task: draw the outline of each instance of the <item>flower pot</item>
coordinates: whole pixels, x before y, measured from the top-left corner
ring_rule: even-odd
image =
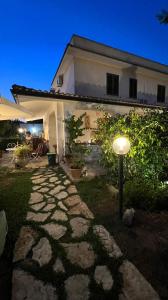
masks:
[[[80,179],[82,173],[82,169],[80,168],[81,169],[76,169],[70,168],[71,174],[74,179]]]
[[[26,163],[27,165],[27,160],[23,158],[20,158],[16,157],[15,160],[15,168],[17,169],[25,167]]]
[[[56,164],[56,153],[47,153],[48,161],[48,165],[51,166],[55,166]]]

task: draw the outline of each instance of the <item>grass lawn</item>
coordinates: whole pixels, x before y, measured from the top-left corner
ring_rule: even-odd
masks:
[[[12,265],[13,251],[15,243],[21,227],[25,218],[27,210],[27,206],[31,189],[31,182],[30,178],[32,173],[30,172],[24,172],[18,171],[14,173],[10,173],[7,169],[3,168],[4,169],[0,168],[0,210],[5,210],[7,218],[8,226],[8,233],[4,252],[0,260],[0,299],[6,300],[10,299],[11,289],[11,281]]]
[[[96,222],[104,225],[115,238],[121,249],[128,259],[135,264],[135,265],[149,282],[150,282],[157,291],[162,299],[168,299],[168,284],[167,286],[168,271],[168,212],[164,211],[160,213],[151,213],[140,210],[136,211],[134,226],[129,228],[123,225],[118,216],[118,210],[116,201],[112,196],[107,187],[105,178],[99,177],[89,181],[88,180],[82,181],[77,184],[78,191],[83,199],[94,214],[96,218]]]

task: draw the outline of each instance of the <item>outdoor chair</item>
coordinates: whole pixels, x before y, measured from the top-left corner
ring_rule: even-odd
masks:
[[[14,143],[8,143],[7,145],[7,149],[15,148],[16,146],[16,144]]]
[[[38,144],[37,149],[33,152],[31,154],[32,159],[36,159],[43,155],[43,143],[39,143],[41,144]]]

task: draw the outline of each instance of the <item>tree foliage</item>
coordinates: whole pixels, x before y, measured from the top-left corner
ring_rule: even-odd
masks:
[[[102,162],[108,169],[113,178],[117,178],[118,166],[118,159],[112,149],[112,142],[114,138],[120,135],[123,135],[128,137],[131,143],[131,147],[130,151],[125,158],[125,173],[128,180],[138,177],[146,180],[150,180],[154,183],[159,180],[160,180],[163,175],[168,156],[168,138],[167,134],[168,126],[168,111],[164,109],[162,110],[144,110],[141,115],[134,110],[130,111],[130,113],[126,115],[119,115],[119,114],[112,116],[106,113],[103,118],[98,119],[98,131],[96,137],[97,141],[100,143],[102,151]]]
[[[5,121],[0,121],[0,137],[11,137],[15,138],[18,133],[17,130],[19,126],[19,121],[14,121],[9,120]]]
[[[163,24],[168,24],[168,11],[164,10],[162,10],[160,14],[157,15],[157,17],[160,23]]]
[[[68,141],[67,145],[68,147],[69,153],[72,153],[72,148],[75,143],[77,138],[84,135],[83,131],[84,131],[83,123],[83,119],[85,115],[85,113],[83,114],[77,118],[75,115],[73,115],[64,120],[66,126],[66,130],[68,135]]]

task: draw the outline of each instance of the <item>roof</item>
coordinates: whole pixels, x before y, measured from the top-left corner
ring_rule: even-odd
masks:
[[[139,67],[141,67],[157,72],[168,75],[168,65],[164,64],[162,64],[153,60],[142,57],[123,50],[112,47],[99,42],[94,41],[84,37],[79,36],[74,34],[69,42],[66,47],[59,65],[53,79],[54,80],[65,57],[68,49],[70,48],[74,48],[86,51],[91,53],[96,54],[103,56],[120,61]]]
[[[157,71],[163,73],[168,74],[168,65],[164,64],[162,64],[153,60],[149,59],[143,57],[123,50],[119,49],[103,44],[99,42],[94,41],[87,38],[76,35],[73,35],[71,39],[70,44],[76,47],[78,47],[88,51],[93,52],[116,59],[132,64],[142,67]]]
[[[17,96],[21,95],[26,96],[31,96],[45,98],[49,98],[57,100],[66,101],[64,100],[83,102],[87,103],[102,104],[117,105],[133,107],[150,108],[160,108],[160,106],[154,106],[154,105],[138,103],[138,102],[129,101],[129,99],[117,97],[107,98],[96,97],[88,96],[83,96],[74,94],[64,93],[60,93],[52,91],[42,90],[30,88],[24,86],[16,85],[12,85],[12,87],[11,91],[16,101],[17,97]]]

